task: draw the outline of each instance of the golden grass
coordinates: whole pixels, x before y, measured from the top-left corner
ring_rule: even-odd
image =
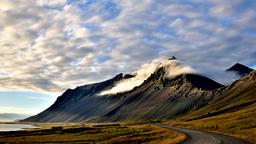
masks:
[[[234,112],[226,113],[215,116],[210,117],[191,121],[175,121],[167,122],[167,124],[173,125],[175,126],[189,128],[199,130],[203,130],[216,132],[237,137],[256,143],[256,104],[254,104],[250,106],[241,110],[236,111]]]
[[[55,123],[57,124],[49,123],[40,123],[39,125],[44,128],[37,130],[33,130],[20,133],[21,132],[10,132],[6,134],[0,133],[0,143],[4,142],[5,143],[97,143],[104,144],[121,143],[126,144],[135,143],[133,144],[140,143],[152,143],[150,144],[158,143],[156,144],[163,143],[161,144],[169,143],[173,144],[178,143],[185,140],[186,136],[184,134],[158,127],[147,124],[134,124],[130,125],[122,124],[100,125],[86,125],[82,123]],[[49,129],[54,125],[55,128]]]

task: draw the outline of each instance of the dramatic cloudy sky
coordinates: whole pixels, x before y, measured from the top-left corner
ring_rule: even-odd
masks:
[[[7,97],[22,95],[27,98],[25,93],[32,94],[28,91],[43,92],[53,95],[61,93],[64,89],[109,78],[120,72],[127,73],[133,71],[142,64],[163,56],[175,56],[185,63],[191,65],[204,73],[215,73],[215,71],[222,70],[237,62],[256,68],[256,0],[250,0],[134,0],[0,0],[0,7],[0,87],[1,93]]]

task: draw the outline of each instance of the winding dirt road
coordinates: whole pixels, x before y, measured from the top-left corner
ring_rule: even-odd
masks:
[[[219,134],[208,132],[199,131],[182,128],[179,128],[171,126],[159,124],[153,124],[153,125],[164,128],[170,129],[184,133],[188,136],[188,139],[181,144],[252,144],[252,143],[244,141],[244,140],[236,138],[229,136],[227,136]]]

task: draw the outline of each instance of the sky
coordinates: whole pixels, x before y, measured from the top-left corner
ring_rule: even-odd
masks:
[[[44,110],[50,106],[55,100],[55,97],[51,95],[44,94],[28,91],[3,91],[5,92],[0,92],[0,100],[1,98],[0,105],[0,113],[14,113],[19,114],[34,115]]]
[[[256,69],[256,0],[250,0],[142,0],[35,0],[31,1],[25,0],[0,0],[0,7],[0,99],[0,113],[6,108],[5,112],[33,113],[37,106],[33,104],[31,97],[38,97],[39,107],[46,107],[52,103],[65,89],[103,80],[110,78],[119,73],[130,73],[143,64],[163,56],[168,57],[173,56],[196,69],[200,72],[210,76],[214,75],[238,62]]]

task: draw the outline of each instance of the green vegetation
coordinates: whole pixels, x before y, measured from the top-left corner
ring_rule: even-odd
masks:
[[[16,132],[0,133],[0,143],[4,142],[9,143],[64,143],[62,142],[69,143],[100,143],[104,144],[113,143],[123,143],[121,144],[130,143],[158,143],[178,143],[184,140],[187,137],[183,134],[169,130],[146,124],[121,124],[99,125],[84,125],[81,123],[77,124],[73,123],[59,124],[56,125],[47,123],[49,124],[37,124],[43,127],[42,129],[32,130],[24,132]]]

